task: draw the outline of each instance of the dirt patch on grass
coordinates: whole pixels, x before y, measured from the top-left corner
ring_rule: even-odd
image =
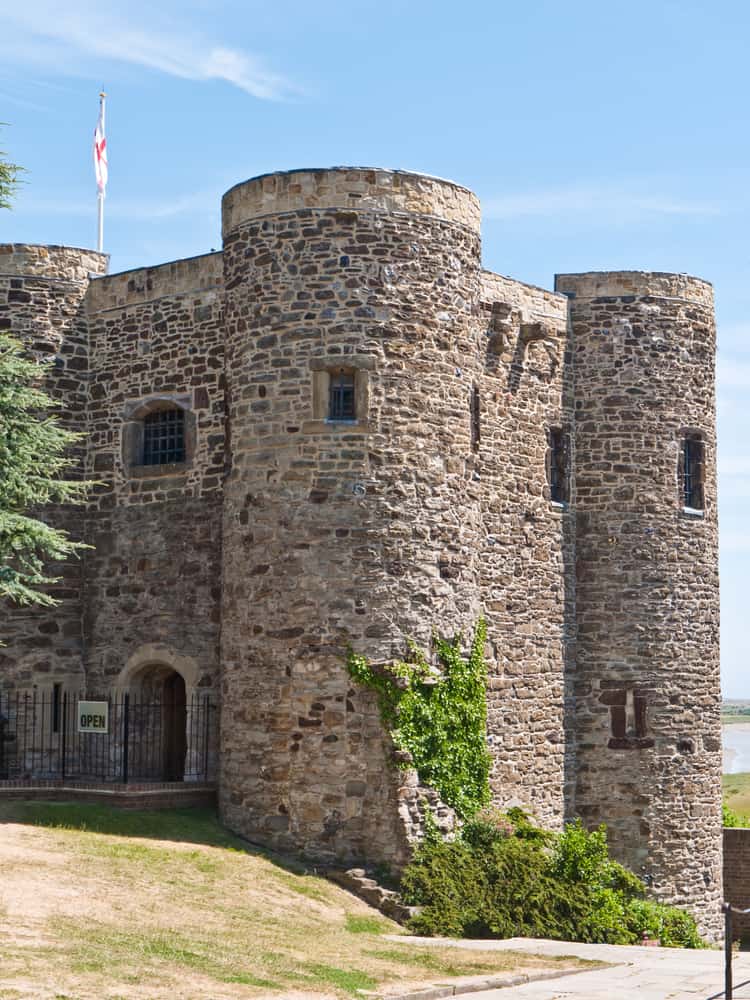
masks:
[[[179,810],[133,815],[99,806],[14,805],[0,811],[0,997],[68,1000],[233,1000],[252,997],[315,998],[354,997],[385,988],[427,983],[452,977],[556,967],[556,960],[502,952],[458,952],[454,947],[421,949],[382,938],[401,929],[335,885],[248,847],[225,832],[208,813]]]

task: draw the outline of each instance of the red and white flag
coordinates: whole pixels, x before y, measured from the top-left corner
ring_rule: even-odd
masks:
[[[104,119],[103,102],[100,106],[100,115],[95,129],[93,153],[96,179],[98,190],[104,196],[108,177],[107,150],[107,145],[104,130]]]

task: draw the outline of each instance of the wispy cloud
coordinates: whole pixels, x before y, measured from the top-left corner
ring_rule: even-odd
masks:
[[[116,60],[149,68],[180,78],[201,81],[222,80],[260,99],[279,99],[299,91],[286,78],[266,68],[259,57],[249,52],[222,44],[185,30],[183,18],[170,24],[163,19],[159,27],[143,28],[144,24],[153,24],[159,8],[147,8],[139,18],[131,9],[127,18],[104,4],[73,0],[61,5],[57,0],[27,0],[4,11],[4,28],[0,43],[0,55],[13,62],[52,66],[59,72],[79,73],[81,57],[96,61]]]
[[[220,187],[198,191],[161,200],[155,199],[113,199],[107,201],[106,214],[109,219],[128,219],[140,222],[157,222],[184,215],[196,216],[209,214],[219,216],[221,196],[227,185],[225,184]],[[82,217],[91,216],[94,210],[94,201],[49,199],[39,198],[32,198],[27,202],[19,200],[18,209],[28,215],[45,217],[52,216]]]
[[[17,106],[26,108],[37,111],[46,112],[52,110],[48,107],[40,104],[4,91],[0,91],[0,101]]]
[[[530,217],[572,217],[609,224],[633,223],[656,216],[713,216],[721,213],[724,209],[717,202],[679,197],[656,191],[645,192],[632,186],[610,187],[593,185],[589,186],[576,186],[511,194],[505,196],[484,198],[482,202],[483,216],[488,219],[501,220]]]

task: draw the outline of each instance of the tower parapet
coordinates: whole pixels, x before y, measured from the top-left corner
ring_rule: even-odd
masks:
[[[712,288],[707,282],[681,274],[618,272],[556,276],[556,289],[569,296],[575,378],[575,461],[577,658],[575,680],[576,788],[571,810],[590,824],[606,822],[616,856],[648,880],[662,901],[690,905],[709,934],[718,932],[721,892],[721,764],[718,635],[719,617],[714,370],[715,332]]]
[[[317,209],[341,209],[386,214],[401,213],[433,216],[478,232],[480,227],[480,202],[473,192],[454,182],[418,173],[377,168],[339,167],[333,168],[295,170],[262,175],[234,186],[224,196],[222,202],[223,233],[225,237],[244,222],[268,215]]]

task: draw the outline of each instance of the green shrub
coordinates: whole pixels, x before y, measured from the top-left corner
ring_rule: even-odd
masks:
[[[645,886],[634,874],[610,858],[606,835],[606,828],[603,824],[593,831],[586,831],[578,819],[566,825],[562,833],[555,838],[551,862],[552,872],[565,882],[582,883],[595,890],[611,889],[627,898],[636,898],[645,896]]]
[[[728,828],[736,828],[742,826],[743,824],[741,817],[725,803],[722,803],[722,819],[723,827]]]
[[[485,847],[473,847],[461,840],[425,845],[405,871],[402,880],[402,895],[409,904],[423,906],[422,913],[412,920],[410,928],[420,934],[479,938],[525,936],[570,939],[586,908],[585,892],[562,884],[548,873],[543,849],[539,845],[511,835]]]
[[[423,907],[421,913],[411,921],[410,928],[420,934],[481,937],[533,936],[556,939],[627,944],[640,942],[644,931],[668,946],[701,947],[693,918],[683,911],[644,899],[645,889],[640,879],[609,857],[604,826],[590,833],[578,822],[568,825],[561,835],[540,829],[520,809],[505,814],[485,809],[464,826],[461,836],[451,843],[432,837],[421,846],[402,876],[401,894],[407,903]]]
[[[698,934],[693,918],[686,912],[677,908],[663,905],[651,900],[633,899],[627,903],[625,917],[629,931],[637,942],[641,940],[645,931],[651,939],[658,939],[664,947],[675,947],[700,948],[704,945]]]
[[[471,819],[467,820],[462,829],[462,837],[465,843],[474,848],[481,849],[488,849],[497,842],[515,833],[515,825],[508,815],[499,810],[487,807],[481,810]]]

